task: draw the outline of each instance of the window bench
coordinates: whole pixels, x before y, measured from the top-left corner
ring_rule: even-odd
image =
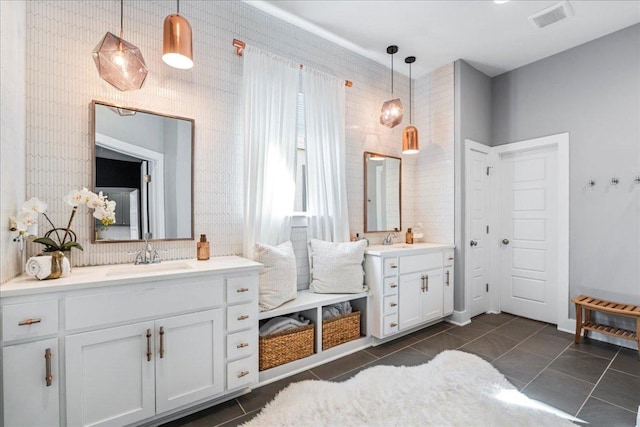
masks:
[[[640,359],[640,306],[619,303],[602,300],[583,295],[572,299],[576,307],[576,324],[575,343],[579,344],[581,330],[584,330],[584,337],[587,337],[588,330],[617,337],[628,340],[636,341],[638,348],[638,355]],[[609,325],[596,323],[591,320],[592,311],[597,311],[610,314],[636,318],[636,331],[624,329]],[[584,308],[584,321],[581,313]]]
[[[322,294],[314,293],[308,290],[302,290],[297,293],[297,298],[269,311],[260,312],[259,320],[289,315],[293,313],[300,313],[310,320],[314,324],[315,332],[314,355],[261,371],[259,375],[259,385],[264,385],[283,378],[338,358],[370,346],[371,340],[367,332],[367,306],[369,296],[368,292],[352,294]],[[360,338],[336,346],[325,350],[322,349],[322,307],[346,301],[350,301],[354,311],[360,311]]]

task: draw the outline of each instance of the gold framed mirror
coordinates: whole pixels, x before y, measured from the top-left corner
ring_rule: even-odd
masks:
[[[104,228],[99,221],[94,219],[93,243],[99,243],[150,240],[194,240],[193,215],[193,166],[194,144],[194,119],[162,114],[137,108],[125,107],[94,100],[91,104],[91,119],[93,192],[101,191],[116,202],[116,223]]]
[[[401,230],[401,158],[373,152],[364,152],[364,232],[385,232]]]

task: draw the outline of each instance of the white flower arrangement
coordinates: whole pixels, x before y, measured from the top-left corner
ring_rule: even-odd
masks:
[[[79,205],[85,205],[94,210],[93,217],[98,218],[105,227],[115,223],[115,210],[116,202],[107,199],[102,192],[96,193],[89,191],[87,188],[72,191],[62,199],[72,207],[71,215],[67,224],[66,228],[57,228],[46,214],[47,204],[35,197],[25,202],[22,208],[15,217],[10,217],[10,230],[20,233],[13,240],[22,243],[24,238],[37,235],[38,217],[41,213],[52,228],[43,236],[32,241],[45,245],[44,252],[63,251],[68,250],[73,247],[83,250],[82,246],[75,241],[75,234],[71,229],[71,225]]]

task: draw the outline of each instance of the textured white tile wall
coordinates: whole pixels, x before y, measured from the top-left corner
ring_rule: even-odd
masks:
[[[16,245],[12,240],[17,234],[8,230],[9,217],[15,215],[25,199],[25,153],[24,149],[25,131],[25,15],[26,5],[24,1],[0,1],[0,8],[0,141],[0,204],[0,284],[22,272],[23,258]]]
[[[378,123],[380,104],[389,97],[389,72],[387,68],[239,2],[182,1],[181,12],[192,24],[195,67],[189,71],[173,70],[161,61],[162,23],[165,16],[174,11],[175,1],[124,2],[124,37],[141,49],[150,70],[145,86],[140,91],[120,92],[100,79],[89,54],[107,30],[115,33],[119,31],[120,3],[116,1],[32,1],[27,3],[27,124],[26,129],[27,196],[37,196],[49,202],[52,220],[62,225],[70,213],[61,198],[72,189],[90,185],[91,179],[89,104],[92,98],[195,119],[195,233],[207,233],[212,243],[213,255],[240,254],[242,250],[242,163],[240,86],[242,73],[242,58],[237,57],[231,43],[234,38],[354,82],[354,87],[346,89],[347,176],[350,226],[353,232],[363,231],[363,150],[399,155],[403,125],[389,130]],[[137,249],[139,244],[90,244],[90,213],[84,212],[74,220],[74,227],[85,250],[74,254],[74,265],[92,265],[128,262],[126,252]],[[413,177],[428,150],[423,150],[420,157],[403,161],[403,227],[415,223],[416,207],[413,202],[419,184]],[[168,250],[167,259],[195,257],[195,242],[160,242],[157,246]],[[442,115],[443,102],[435,109],[429,108],[416,88],[414,108],[422,108],[432,116]],[[395,94],[408,99],[408,78],[396,75]],[[446,79],[447,68],[432,80]],[[381,241],[383,234],[369,236],[372,242]]]

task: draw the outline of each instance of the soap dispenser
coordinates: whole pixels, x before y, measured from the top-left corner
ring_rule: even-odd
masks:
[[[208,260],[210,257],[210,243],[206,241],[206,237],[205,233],[200,235],[200,240],[197,244],[197,259],[200,260]]]
[[[406,234],[406,243],[409,244],[413,244],[413,236],[412,229],[410,228],[408,228],[408,230]]]

